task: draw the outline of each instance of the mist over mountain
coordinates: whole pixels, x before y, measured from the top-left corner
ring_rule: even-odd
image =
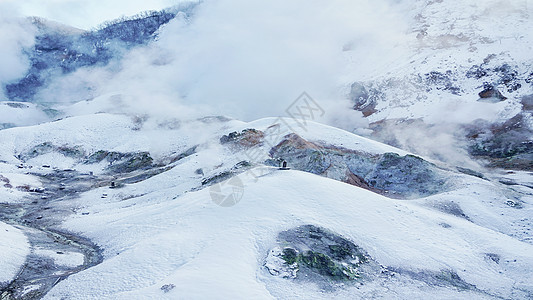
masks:
[[[533,172],[533,21],[531,0],[501,1],[414,0],[256,1],[235,0],[130,2],[73,1],[69,0],[19,3],[9,0],[0,2],[0,239],[0,299],[202,299],[209,298],[322,299],[426,299],[531,299],[533,295]]]

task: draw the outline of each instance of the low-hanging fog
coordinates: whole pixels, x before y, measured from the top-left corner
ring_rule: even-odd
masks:
[[[411,29],[413,18],[404,2],[396,0],[336,0],[332,1],[320,0],[265,1],[251,0],[206,0],[190,2],[198,4],[191,15],[180,15],[159,30],[157,40],[145,46],[137,47],[112,61],[106,66],[82,68],[68,75],[58,75],[37,94],[36,101],[62,109],[76,102],[86,103],[67,110],[70,115],[106,111],[148,115],[158,119],[184,119],[210,115],[224,115],[247,121],[270,116],[286,116],[286,110],[302,92],[307,92],[325,111],[324,117],[318,121],[363,134],[369,122],[359,112],[352,109],[353,104],[349,98],[350,86],[354,81],[371,80],[391,66],[398,67],[408,64],[405,53],[411,51],[416,35]],[[147,10],[156,10],[188,2],[179,0],[139,1],[90,1],[74,0],[28,1],[0,0],[0,81],[2,86],[21,78],[30,66],[23,50],[32,48],[35,30],[25,16],[36,15],[86,30],[94,29],[105,20],[132,15]],[[455,133],[458,124],[470,122],[485,115],[497,116],[501,108],[474,101],[469,104],[459,110],[448,102],[442,106],[428,107],[432,127],[389,128],[399,146],[421,154],[453,161],[455,157],[464,158],[464,143]],[[1,91],[0,100],[7,100]]]
[[[158,41],[127,53],[124,58],[110,63],[107,67],[85,68],[55,80],[38,95],[39,101],[46,103],[70,103],[100,95],[124,94],[136,100],[121,105],[133,105],[127,109],[158,114],[172,114],[176,117],[184,117],[191,114],[221,114],[245,120],[285,114],[285,109],[305,90],[326,110],[325,122],[349,122],[348,127],[360,123],[360,113],[349,110],[351,104],[346,97],[354,68],[362,73],[399,49],[404,39],[405,25],[388,1],[322,1],[278,1],[213,0],[201,2],[191,18],[179,16],[161,29]],[[366,57],[354,65],[354,57]],[[92,93],[86,96],[88,86]]]

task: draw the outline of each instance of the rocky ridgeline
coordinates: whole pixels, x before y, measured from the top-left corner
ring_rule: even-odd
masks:
[[[268,150],[268,159],[263,163],[270,166],[279,167],[281,162],[286,161],[290,168],[311,173],[340,181],[370,190],[390,197],[401,198],[414,198],[432,195],[445,191],[449,186],[448,182],[449,174],[421,158],[413,155],[400,156],[396,153],[373,154],[320,143],[307,141],[295,133],[287,134],[276,146]],[[220,138],[220,142],[236,151],[264,145],[265,132],[254,129],[245,129],[241,132],[233,132]]]
[[[371,154],[333,146],[309,142],[295,134],[289,134],[277,145],[270,150],[271,160],[267,162],[271,164],[278,160],[285,160],[292,168],[338,180],[392,197],[413,198],[430,195],[442,192],[447,189],[447,175],[437,167],[419,157],[412,155],[401,156],[395,153]]]
[[[17,157],[20,161],[25,162],[42,155],[50,153],[58,153],[66,157],[71,158],[78,162],[78,163],[89,164],[105,163],[105,168],[108,173],[127,173],[139,170],[148,169],[154,167],[153,160],[148,152],[139,152],[123,153],[111,151],[101,150],[91,154],[87,154],[83,147],[79,146],[70,146],[66,145],[58,146],[50,142],[46,142],[35,146],[17,155]]]

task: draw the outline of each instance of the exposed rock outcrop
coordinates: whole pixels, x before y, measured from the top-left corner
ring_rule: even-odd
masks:
[[[279,233],[277,246],[270,250],[264,265],[271,275],[300,280],[315,280],[324,284],[331,282],[361,280],[370,280],[381,272],[382,267],[371,258],[363,249],[352,242],[326,229],[312,225],[305,225]]]
[[[379,155],[371,154],[338,147],[310,142],[293,133],[288,135],[277,145],[270,150],[270,156],[274,159],[286,160],[291,168],[304,171],[338,180],[389,196],[407,198],[432,195],[446,190],[447,177],[442,171],[432,164],[414,155],[401,156],[395,153],[386,153]]]
[[[496,102],[503,101],[507,99],[495,86],[491,84],[487,84],[485,85],[484,86],[484,90],[482,91],[478,94],[481,99],[492,99],[492,102]]]
[[[469,137],[472,143],[469,149],[470,154],[478,158],[482,158],[488,161],[488,166],[492,167],[523,170],[533,170],[533,131],[526,122],[523,114],[521,113],[501,124],[489,124],[485,122],[479,122],[469,127]]]

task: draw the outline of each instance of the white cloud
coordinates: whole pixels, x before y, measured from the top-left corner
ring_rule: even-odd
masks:
[[[152,0],[148,1],[138,0],[115,0],[111,1],[105,0],[27,0],[22,1],[18,0],[0,0],[0,2],[9,3],[18,7],[22,15],[31,16],[38,16],[62,23],[82,29],[90,29],[100,24],[105,21],[115,19],[122,16],[131,16],[147,10],[158,10],[178,4],[183,0]]]
[[[116,68],[82,70],[54,84],[48,93],[41,94],[42,98],[51,97],[57,99],[58,91],[71,89],[78,83],[89,85],[100,94],[128,93],[139,99],[134,102],[136,107],[165,110],[171,104],[176,105],[178,111],[183,111],[183,107],[195,108],[205,114],[222,114],[247,120],[268,116],[285,115],[285,109],[305,90],[326,108],[326,122],[344,122],[336,125],[349,129],[361,124],[357,113],[349,114],[341,112],[350,106],[342,87],[349,83],[349,77],[345,76],[348,63],[345,58],[346,45],[350,45],[352,55],[372,54],[372,59],[362,59],[367,66],[379,62],[382,56],[396,51],[395,47],[403,38],[404,25],[401,16],[396,15],[386,1],[314,0],[310,1],[298,0],[289,1],[273,0],[267,2],[255,0],[213,0],[203,2],[190,21],[179,17],[163,28],[158,41],[147,47],[132,51],[120,64],[120,71],[116,73]]]
[[[23,54],[23,49],[31,47],[34,42],[34,29],[29,21],[18,16],[18,12],[16,8],[6,3],[0,2],[0,78],[0,86],[4,86],[5,84],[24,76],[29,67],[29,63],[27,59]],[[0,90],[0,100],[5,100],[4,90]]]

